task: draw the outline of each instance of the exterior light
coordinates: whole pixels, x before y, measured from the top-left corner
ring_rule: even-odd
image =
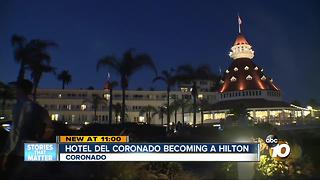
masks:
[[[139,116],[139,122],[144,122],[145,117],[143,116]]]
[[[82,104],[80,108],[81,108],[82,111],[86,110],[87,106],[84,104]]]
[[[312,110],[313,109],[312,106],[307,106],[307,107],[308,110]]]
[[[106,93],[105,95],[104,93],[104,97],[106,100],[110,100],[110,94]]]

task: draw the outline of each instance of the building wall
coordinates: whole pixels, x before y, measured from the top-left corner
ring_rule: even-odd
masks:
[[[109,93],[103,90],[71,89],[38,89],[38,102],[48,110],[53,120],[60,120],[68,123],[79,124],[90,123],[94,122],[94,111],[91,104],[84,101],[89,100],[94,95],[98,95],[104,98],[104,93]],[[145,116],[140,114],[140,110],[145,106],[151,106],[158,107],[166,105],[166,91],[142,91],[128,90],[126,93],[126,105],[128,118],[130,122],[144,121],[143,118]],[[105,105],[100,105],[97,109],[97,123],[108,123],[108,100]],[[170,94],[170,102],[172,102],[176,99],[181,99],[182,96],[191,100],[191,96],[190,92],[172,91]],[[216,92],[199,92],[197,97],[207,99],[211,103],[217,102]],[[122,102],[122,97],[121,90],[113,90],[113,104],[120,103]],[[185,109],[185,122],[192,122],[192,115]],[[161,120],[158,115],[153,117],[151,124],[161,124]],[[177,116],[178,121],[182,121],[181,110],[179,110]],[[197,119],[200,124],[200,113],[197,114]],[[174,121],[174,114],[170,117],[172,122]],[[166,116],[164,116],[164,123],[166,123]],[[82,108],[84,104],[87,108]],[[116,120],[114,119],[114,124]]]

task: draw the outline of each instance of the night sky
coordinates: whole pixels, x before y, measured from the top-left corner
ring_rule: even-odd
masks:
[[[73,77],[73,82],[66,88],[86,88],[90,86],[101,89],[106,78],[107,70],[96,72],[96,64],[99,58],[113,53],[120,57],[126,49],[135,48],[137,53],[142,52],[148,53],[152,56],[159,71],[187,63],[194,65],[209,64],[214,72],[218,72],[220,66],[223,71],[231,62],[228,53],[234,41],[238,31],[237,20],[237,12],[241,16],[243,24],[243,32],[255,52],[254,60],[257,65],[264,68],[266,74],[274,79],[275,84],[279,86],[283,93],[286,100],[290,101],[296,99],[304,102],[311,98],[320,99],[320,5],[315,1],[225,1],[200,1],[196,0],[184,1],[157,0],[133,1],[82,1],[78,0],[74,1],[46,1],[42,0],[32,1],[1,0],[0,5],[0,81],[10,82],[16,79],[19,65],[13,60],[13,49],[10,42],[11,36],[15,33],[24,36],[29,39],[38,38],[52,40],[59,44],[58,48],[52,49],[52,64],[60,71],[65,69],[70,71]],[[160,83],[153,84],[151,70],[144,70],[134,75],[130,82],[130,89],[155,87],[163,89],[164,85]],[[40,84],[40,88],[61,88],[61,82],[57,81],[54,75],[46,74]],[[116,80],[118,76],[111,71],[111,77]]]

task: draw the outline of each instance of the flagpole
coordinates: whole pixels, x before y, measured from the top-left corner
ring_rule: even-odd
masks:
[[[240,35],[241,33],[241,22],[242,24],[241,19],[238,12],[238,30]]]

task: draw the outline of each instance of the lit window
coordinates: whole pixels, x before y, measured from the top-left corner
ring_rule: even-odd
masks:
[[[71,106],[72,106],[70,103],[68,106],[67,104],[67,109],[70,110],[71,110]]]
[[[236,67],[235,66],[234,71],[238,71],[238,68]]]
[[[261,69],[261,72],[263,72],[263,69]]]
[[[261,80],[266,80],[266,76],[265,78],[264,74],[261,78]]]
[[[109,100],[110,98],[110,94],[107,93],[103,95],[106,100]]]
[[[229,73],[229,70],[226,70],[226,73]]]
[[[273,82],[273,79],[271,77],[270,82]]]
[[[188,92],[188,88],[181,88],[181,92]]]
[[[252,76],[248,75],[246,78],[246,80],[252,80]]]
[[[203,94],[199,94],[198,97],[198,99],[203,99]]]
[[[233,75],[230,80],[232,81],[230,82],[235,82],[237,80]]]
[[[56,114],[52,114],[51,116],[51,120],[54,121],[58,121],[58,116],[60,115]]]
[[[254,70],[258,70],[258,67],[255,67]]]
[[[220,80],[220,83],[223,84],[225,82],[222,80]]]
[[[81,105],[81,109],[82,111],[86,110],[87,106],[84,104]]]
[[[249,70],[249,67],[247,66],[245,66],[244,70]]]

